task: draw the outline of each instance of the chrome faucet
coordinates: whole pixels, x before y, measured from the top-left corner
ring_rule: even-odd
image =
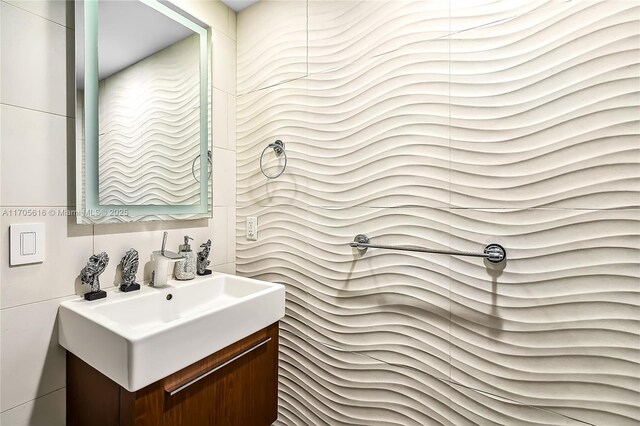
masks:
[[[153,252],[154,268],[152,279],[150,285],[157,287],[161,287],[167,285],[167,278],[169,271],[169,265],[172,265],[177,262],[184,259],[182,256],[177,253],[165,250],[168,233],[166,230],[163,235],[161,250]]]

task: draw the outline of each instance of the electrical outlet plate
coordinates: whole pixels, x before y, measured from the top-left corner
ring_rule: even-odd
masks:
[[[252,241],[257,241],[258,226],[257,217],[247,217],[246,222],[246,239]]]

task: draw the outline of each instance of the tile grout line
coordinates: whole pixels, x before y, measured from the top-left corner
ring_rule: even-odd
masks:
[[[6,409],[1,412],[0,413],[3,414],[11,410],[15,409],[24,405],[42,398],[52,394],[66,388],[66,385],[51,391],[19,404],[12,407]]]
[[[270,89],[274,88],[281,85],[304,79],[309,77],[308,73],[304,73],[306,74],[296,77],[294,77],[262,87],[251,90],[247,92],[235,95],[237,99],[238,98],[251,94]]]
[[[587,422],[568,415],[563,414],[549,409],[534,405],[527,404],[511,398],[506,397],[490,392],[462,384],[452,380],[451,383],[452,385],[462,387],[471,391],[485,395],[490,398],[499,399],[513,403],[521,406],[528,407],[545,412],[556,415],[579,422],[587,425],[596,426],[592,423]]]
[[[63,28],[73,31],[76,29],[55,21],[46,17],[40,15],[36,13],[26,9],[22,7],[17,4],[5,1],[6,0],[1,0],[0,2],[13,7],[34,16],[39,18],[57,25]],[[66,4],[65,6],[65,12],[66,10]],[[74,23],[75,21],[75,15],[74,17]]]
[[[5,102],[0,102],[0,105],[5,106],[31,111],[61,117],[73,120],[75,120],[75,116],[70,116],[53,112],[32,108],[27,107],[13,104]]]
[[[421,42],[433,42],[441,40],[446,40],[451,41],[451,37],[458,34],[462,34],[466,32],[481,29],[485,27],[492,26],[501,23],[506,22],[518,17],[520,15],[512,15],[508,17],[466,28],[452,32],[450,27],[448,28],[447,33],[443,35],[422,40]],[[349,63],[348,65],[337,65],[333,67],[310,74],[309,71],[309,67],[307,67],[307,76],[325,74],[337,71],[361,61],[366,61],[383,57],[390,54],[400,52],[407,48],[407,46],[401,46],[386,51],[359,58],[356,62]],[[307,33],[307,52],[309,47],[309,39]],[[449,3],[449,13],[451,9],[451,5]]]
[[[53,297],[36,301],[18,304],[16,305],[8,306],[0,308],[0,311],[3,311],[11,309],[23,307],[40,303],[43,303],[53,301],[58,299],[62,299],[75,296],[81,297],[76,293],[71,293],[73,294],[68,294],[61,296]],[[105,288],[109,288],[110,287],[104,286],[101,287]],[[115,287],[115,284],[114,286],[111,287]]]
[[[576,421],[587,425],[594,426],[594,424],[542,407],[524,403],[517,400],[499,395],[459,383],[452,379],[445,379],[437,377],[430,373],[408,365],[398,364],[392,362],[388,362],[367,354],[355,351],[345,349],[319,341],[306,335],[307,340],[336,351],[348,353],[368,358],[379,363],[404,370],[413,371],[427,375],[434,379],[444,383],[450,387],[457,386],[462,387],[477,393],[483,394],[491,398],[500,399],[522,406],[531,408]]]
[[[218,147],[219,146],[214,146],[213,149],[218,149],[234,153],[236,153],[236,151],[228,148]]]

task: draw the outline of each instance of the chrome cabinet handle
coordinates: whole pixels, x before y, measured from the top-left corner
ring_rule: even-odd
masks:
[[[241,353],[230,359],[218,366],[200,375],[186,383],[175,389],[171,391],[166,391],[172,396],[176,394],[204,378],[228,365],[262,346],[266,344],[273,339],[268,338],[267,339],[249,348]]]

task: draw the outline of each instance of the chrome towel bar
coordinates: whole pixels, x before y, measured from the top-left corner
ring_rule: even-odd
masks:
[[[361,254],[365,254],[368,248],[374,248],[394,250],[417,252],[437,254],[443,254],[461,256],[466,256],[486,258],[488,260],[493,263],[499,263],[506,260],[506,251],[500,244],[490,244],[485,247],[483,253],[473,252],[469,252],[446,250],[440,250],[410,246],[403,246],[372,244],[371,245],[370,240],[365,234],[358,234],[349,245],[359,250]]]

